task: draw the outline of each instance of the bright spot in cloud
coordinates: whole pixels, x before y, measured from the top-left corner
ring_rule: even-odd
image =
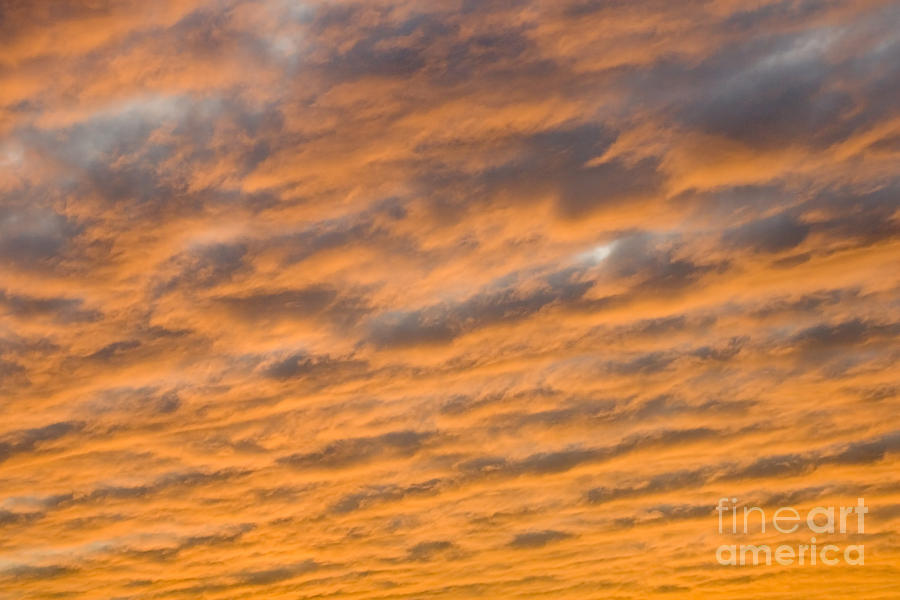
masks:
[[[21,164],[24,157],[24,150],[22,146],[16,143],[9,143],[0,147],[0,166],[15,166]]]
[[[596,263],[602,262],[604,260],[610,255],[616,242],[610,242],[610,243],[599,245],[579,255],[579,260],[583,262]]]

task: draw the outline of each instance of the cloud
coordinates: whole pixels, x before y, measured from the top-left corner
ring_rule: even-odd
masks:
[[[584,597],[586,589],[629,598],[703,596],[711,585],[732,595],[776,596],[804,576],[802,569],[764,578],[714,568],[708,548],[719,496],[772,504],[845,504],[865,495],[872,515],[893,514],[897,490],[897,378],[900,115],[896,2],[728,2],[304,0],[2,2],[0,34],[0,332],[1,587],[29,597],[419,597]],[[882,597],[890,573],[835,570],[826,582],[835,596]],[[872,518],[871,555],[892,557],[897,520]]]
[[[443,555],[455,548],[455,544],[446,540],[441,540],[437,541],[431,541],[421,542],[408,549],[407,559],[411,561],[429,561],[438,559]]]
[[[311,559],[297,563],[269,569],[250,571],[244,571],[238,575],[238,581],[243,585],[259,586],[260,585],[269,585],[292,579],[298,576],[315,571],[319,568],[319,565]]]
[[[5,576],[10,577],[15,581],[19,581],[32,579],[39,580],[49,580],[66,576],[74,572],[74,570],[63,565],[20,565],[6,569],[2,572]]]
[[[802,243],[809,233],[810,227],[784,214],[780,214],[743,225],[725,235],[725,242],[748,248],[758,252],[779,252],[792,249]]]
[[[509,545],[514,548],[521,549],[539,548],[551,543],[571,537],[571,534],[564,532],[552,530],[546,530],[542,531],[532,531],[517,534]]]
[[[768,455],[743,464],[730,461],[725,461],[694,469],[687,469],[657,474],[636,485],[610,488],[598,487],[587,491],[587,499],[589,503],[601,504],[624,498],[643,496],[690,488],[699,488],[710,484],[738,480],[750,480],[757,479],[768,480],[808,475],[825,466],[838,464],[865,465],[880,462],[887,454],[900,451],[900,435],[893,432],[873,439],[800,453]]]
[[[275,320],[309,320],[325,317],[337,323],[353,323],[369,311],[363,299],[350,295],[343,295],[336,289],[326,285],[312,285],[304,288],[273,291],[261,291],[250,294],[235,296],[223,296],[216,299],[217,303],[223,306],[239,319],[253,322]]]
[[[99,311],[83,308],[84,301],[79,298],[58,297],[54,298],[37,298],[19,295],[12,295],[0,289],[0,306],[5,307],[8,312],[16,317],[25,319],[45,316],[49,316],[61,323],[72,323],[96,321],[103,317]]]
[[[405,486],[389,485],[372,486],[354,493],[348,494],[339,499],[331,508],[332,512],[340,514],[364,509],[374,504],[401,500],[409,496],[429,495],[437,492],[443,482],[439,479],[432,479]]]
[[[330,469],[352,466],[390,457],[409,457],[420,451],[436,434],[428,432],[398,431],[383,434],[379,436],[338,440],[331,442],[318,451],[301,454],[295,454],[279,458],[279,462],[298,469],[313,468]]]
[[[78,235],[80,228],[78,224],[52,209],[35,206],[19,207],[5,200],[0,207],[0,259],[8,265],[24,268],[48,268],[59,261],[60,256],[71,247],[73,239]]]
[[[268,377],[279,380],[283,380],[313,376],[334,376],[341,373],[356,372],[365,368],[366,364],[364,361],[349,359],[339,359],[328,356],[316,356],[301,352],[273,362],[264,368],[264,372]]]
[[[161,390],[155,387],[134,388],[128,387],[104,390],[100,392],[93,398],[85,403],[85,408],[97,415],[113,413],[133,414],[168,414],[177,411],[181,405],[182,401],[176,390]]]
[[[891,336],[900,330],[900,325],[866,322],[858,318],[850,321],[834,324],[819,324],[799,332],[790,340],[799,347],[820,350],[836,347],[851,346],[861,344],[887,336]]]
[[[45,443],[55,441],[82,430],[85,426],[84,422],[70,421],[63,421],[36,428],[10,431],[0,435],[0,462],[7,460],[17,455],[36,451]]]
[[[628,203],[640,203],[655,194],[662,193],[663,176],[658,170],[658,162],[651,159],[644,159],[633,165],[614,160],[583,168],[583,170],[574,172],[564,180],[559,201],[561,211],[567,216],[576,218],[601,207],[617,208]]]
[[[401,346],[423,344],[446,343],[474,329],[521,320],[553,304],[571,302],[584,296],[592,286],[592,282],[578,280],[576,273],[560,273],[547,278],[538,289],[522,291],[510,287],[496,291],[487,290],[456,303],[430,306],[416,311],[382,314],[373,319],[369,339],[380,347]]]
[[[214,244],[200,247],[184,253],[172,259],[174,264],[172,268],[177,274],[161,286],[161,290],[169,290],[184,286],[190,288],[211,288],[231,280],[237,273],[246,268],[244,258],[247,251],[246,245],[239,243],[234,244]]]

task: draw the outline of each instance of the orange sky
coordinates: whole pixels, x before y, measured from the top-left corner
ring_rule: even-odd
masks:
[[[900,5],[888,0],[825,1],[365,0],[0,1],[0,599],[414,599],[899,598],[900,594],[900,201]],[[864,532],[819,536],[820,543],[866,544],[866,566],[721,566],[714,551],[726,543],[808,544],[810,533],[720,536],[715,508],[721,497],[764,508],[856,505],[861,496],[870,509]]]

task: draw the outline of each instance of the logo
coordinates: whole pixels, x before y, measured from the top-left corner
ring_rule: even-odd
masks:
[[[865,545],[847,545],[843,548],[817,536],[826,536],[851,532],[861,534],[865,533],[865,516],[869,511],[863,498],[857,498],[857,506],[833,506],[812,508],[803,516],[799,510],[790,506],[780,507],[770,513],[758,506],[742,506],[739,512],[738,498],[721,498],[716,508],[718,519],[718,534],[725,536],[745,536],[751,533],[793,535],[811,533],[809,543],[772,545],[768,544],[722,544],[716,551],[716,560],[721,565],[741,566],[766,564],[813,566],[819,565],[834,566],[843,563],[849,565],[865,565]]]

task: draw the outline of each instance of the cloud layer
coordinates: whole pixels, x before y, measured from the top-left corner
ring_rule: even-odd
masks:
[[[895,598],[900,590],[900,376],[900,170],[900,8],[892,1],[630,2],[589,1],[216,0],[85,2],[6,2],[0,9],[0,539],[0,600],[50,598],[795,598]],[[866,532],[867,568],[723,568],[716,564],[716,504],[721,496],[765,506],[853,505],[864,495],[872,511]]]

